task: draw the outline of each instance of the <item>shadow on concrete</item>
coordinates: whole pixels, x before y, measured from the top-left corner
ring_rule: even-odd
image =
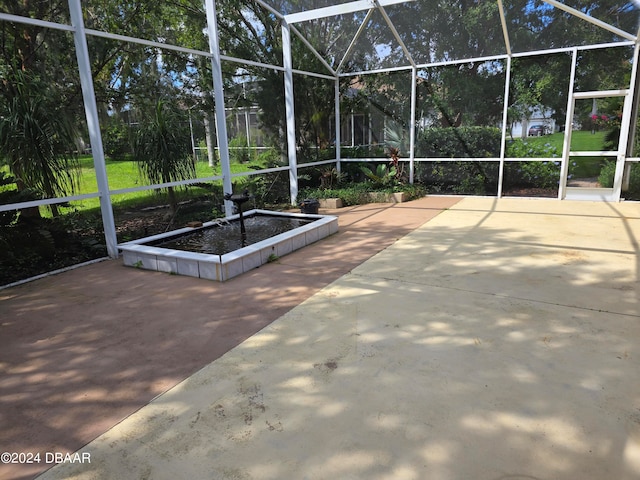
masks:
[[[377,252],[458,201],[454,199],[424,199],[400,206],[368,205],[335,211],[341,218],[340,232],[314,245],[223,284],[123,267],[120,260],[103,262],[0,291],[0,428],[0,444],[4,452],[73,452],[176,384],[217,358]],[[29,478],[52,465],[33,464],[29,465],[0,465],[0,478]]]
[[[126,473],[153,478],[315,478],[487,480],[508,479],[636,479],[640,474],[640,387],[635,380],[640,363],[640,289],[636,269],[638,225],[615,215],[599,224],[609,235],[576,235],[581,219],[555,213],[517,214],[509,202],[465,211],[466,200],[389,247],[292,310],[85,448],[99,461],[88,465],[51,470],[44,478],[64,478],[76,472],[96,479]],[[362,234],[366,238],[387,225],[373,221]]]

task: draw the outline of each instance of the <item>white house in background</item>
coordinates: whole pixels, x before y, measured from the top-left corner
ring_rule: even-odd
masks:
[[[513,124],[511,128],[511,136],[514,138],[525,138],[529,136],[529,129],[534,126],[542,125],[545,130],[545,134],[548,134],[556,132],[556,123],[552,116],[554,111],[550,109],[544,110],[544,111],[537,107],[531,109],[531,115],[527,118]]]

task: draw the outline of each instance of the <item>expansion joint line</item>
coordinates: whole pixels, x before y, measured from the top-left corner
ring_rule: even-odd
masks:
[[[617,312],[609,310],[600,309],[547,301],[509,295],[491,292],[484,292],[456,287],[430,284],[403,279],[381,276],[375,276],[376,279],[404,284],[443,289],[469,293],[499,298],[518,300],[527,302],[561,307],[603,313],[625,317],[640,318],[640,314],[626,313]],[[371,279],[371,275],[366,275],[350,272],[350,274],[363,279]]]

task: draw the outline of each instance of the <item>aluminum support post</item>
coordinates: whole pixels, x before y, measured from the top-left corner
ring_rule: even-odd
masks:
[[[629,140],[634,138],[634,135],[630,133],[632,117],[634,113],[634,101],[636,94],[635,89],[637,85],[636,78],[638,74],[638,66],[640,45],[636,44],[634,51],[634,59],[633,59],[629,90],[624,100],[620,130],[620,134],[616,164],[616,168],[614,176],[613,193],[614,200],[619,201],[621,197],[627,154],[631,150]]]
[[[341,120],[340,97],[340,79],[336,77],[335,82],[335,137],[336,159],[336,168],[338,172],[341,172]]]
[[[218,31],[215,0],[206,0],[207,28],[211,57],[212,70],[215,105],[216,129],[223,181],[223,189],[224,193],[233,193],[230,164],[227,133],[224,94]],[[232,216],[234,208],[233,203],[229,200],[225,200],[225,216]]]
[[[295,124],[294,98],[293,75],[292,69],[293,65],[291,47],[291,33],[288,23],[283,21],[282,26],[282,39],[283,55],[284,77],[286,124],[287,148],[289,167],[291,205],[297,204],[298,187]]]
[[[412,72],[411,95],[411,103],[410,126],[409,134],[410,138],[409,153],[410,157],[409,162],[409,183],[414,184],[414,175],[415,167],[414,163],[415,155],[416,112],[417,79],[417,68],[413,67],[411,71]]]
[[[574,49],[572,55],[572,63],[568,91],[567,113],[565,120],[565,127],[563,148],[560,177],[559,182],[558,198],[562,200],[566,197],[566,190],[569,162],[570,161],[569,156],[571,141],[572,128],[575,105],[574,92],[575,77],[577,60],[577,49]]]
[[[100,129],[98,111],[96,100],[84,22],[80,0],[68,0],[72,24],[74,28],[74,40],[84,106],[99,194],[101,213],[108,256],[112,258],[118,258],[117,237],[106,169],[104,150]]]
[[[500,156],[499,169],[498,184],[497,197],[501,199],[503,192],[504,170],[506,151],[506,136],[508,117],[508,111],[510,88],[511,64],[512,60],[511,56],[507,57],[505,81],[503,106],[502,125],[501,141]]]

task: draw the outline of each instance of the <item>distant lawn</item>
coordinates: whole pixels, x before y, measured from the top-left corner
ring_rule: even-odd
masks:
[[[582,178],[595,177],[599,176],[602,168],[606,163],[605,157],[573,157],[569,166],[569,173],[570,177]],[[592,134],[591,131],[579,130],[581,131],[573,131],[571,137],[571,151],[602,151],[607,131],[598,131]],[[555,148],[561,156],[563,148],[564,136],[563,132],[539,137],[531,137],[524,140],[526,144],[541,146],[548,145]]]
[[[110,191],[136,187],[147,184],[146,180],[141,176],[135,161],[125,160],[116,160],[106,159],[106,168]],[[79,160],[81,168],[80,184],[78,194],[94,193],[98,191],[96,175],[93,165],[93,158],[89,155],[82,155]],[[111,198],[114,204],[139,204],[151,203],[157,196],[157,192],[148,190],[117,195]],[[196,178],[202,178],[221,175],[221,168],[219,164],[213,167],[209,167],[208,162],[197,162],[196,167]],[[252,170],[256,167],[263,168],[254,162],[245,164],[231,163],[231,173],[239,173]],[[93,198],[74,203],[75,208],[90,209],[99,207],[99,198]],[[208,191],[196,186],[190,186],[188,190],[193,191],[201,190],[203,194]]]
[[[603,147],[605,137],[608,132],[604,131],[598,131],[593,134],[589,131],[580,130],[572,132],[571,138],[572,140],[571,151],[600,151]],[[538,145],[543,145],[548,144],[557,149],[560,154],[562,153],[564,138],[564,132],[538,137],[530,137],[524,140],[527,143]]]
[[[109,186],[109,190],[118,190],[142,186],[149,183],[141,176],[135,161],[129,160],[119,160],[107,159],[105,163]],[[98,192],[97,180],[91,155],[81,155],[78,159],[80,170],[79,185],[75,195],[89,194]],[[138,205],[156,204],[158,200],[158,191],[146,190],[116,195],[112,197],[112,204],[130,207]],[[219,163],[210,168],[207,161],[201,161],[196,163],[196,178],[203,178],[221,175],[221,168]],[[257,161],[246,163],[234,163],[230,165],[232,173],[240,173],[266,167]],[[99,209],[99,198],[92,198],[72,203],[73,209],[84,210]],[[188,186],[189,193],[196,195],[210,193],[207,189],[197,186]],[[7,165],[0,165],[0,172],[10,173]],[[41,207],[43,216],[50,216],[49,208]],[[14,186],[0,186],[0,192],[15,188]],[[185,188],[177,188],[178,196],[185,193]]]
[[[106,159],[106,168],[110,190],[117,190],[136,187],[146,184],[137,167],[136,162],[129,160],[118,160]],[[600,131],[593,134],[589,131],[573,131],[572,136],[572,151],[598,151],[602,149],[606,132]],[[94,193],[98,190],[92,155],[82,155],[79,159],[81,174],[77,194],[85,194]],[[112,201],[115,205],[130,206],[152,204],[158,202],[158,192],[148,190],[123,194],[112,197]],[[548,145],[555,148],[561,155],[565,133],[556,133],[539,137],[531,137],[524,140],[527,144],[543,146]],[[600,165],[605,160],[599,157],[589,158],[585,157],[578,160],[578,171],[572,172],[579,176],[593,176],[598,174]],[[221,175],[221,168],[219,164],[210,168],[207,161],[199,161],[196,166],[197,178]],[[266,167],[257,161],[246,163],[231,163],[231,173],[240,173]],[[82,210],[99,209],[99,198],[93,198],[73,203],[74,208]],[[191,186],[187,189],[192,193],[198,194],[199,189],[205,194],[207,190],[197,186]],[[8,172],[8,166],[0,166],[0,171]],[[0,187],[0,191],[11,187]],[[178,189],[179,193],[185,189]]]

